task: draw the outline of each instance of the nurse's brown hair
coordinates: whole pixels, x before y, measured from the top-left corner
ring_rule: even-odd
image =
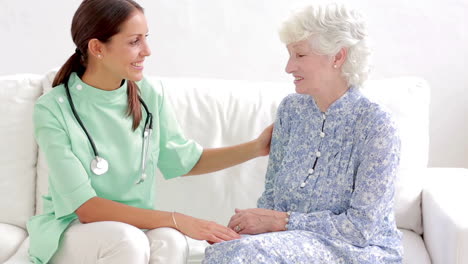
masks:
[[[62,84],[67,83],[72,72],[76,72],[80,77],[85,73],[88,57],[88,42],[92,39],[97,39],[104,43],[108,42],[112,36],[118,33],[121,29],[122,24],[126,21],[135,10],[143,12],[143,8],[139,4],[132,0],[84,0],[80,5],[74,15],[71,28],[72,39],[77,47],[75,51],[60,69],[56,75],[52,87]],[[127,85],[128,105],[127,114],[133,116],[133,122],[132,129],[135,130],[139,125],[142,118],[142,113],[140,103],[138,98],[139,90],[135,82],[128,80]]]

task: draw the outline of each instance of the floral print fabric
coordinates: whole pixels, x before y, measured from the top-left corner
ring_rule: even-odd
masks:
[[[204,263],[373,263],[402,263],[401,233],[397,230],[393,213],[394,185],[399,162],[400,142],[396,127],[389,113],[377,104],[369,100],[355,87],[351,87],[344,95],[333,103],[325,113],[321,112],[310,95],[293,94],[286,97],[279,106],[275,123],[265,183],[265,190],[257,202],[259,207],[292,213],[286,231],[243,236],[241,239],[215,244],[206,249]]]

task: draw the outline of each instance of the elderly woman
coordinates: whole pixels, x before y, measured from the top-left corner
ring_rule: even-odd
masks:
[[[286,45],[290,56],[285,71],[293,75],[296,93],[286,97],[279,106],[275,123],[264,192],[258,201],[258,208],[237,210],[228,226],[244,236],[240,239],[218,243],[207,248],[204,263],[373,263],[402,263],[401,235],[396,227],[393,210],[395,176],[398,168],[400,143],[396,128],[389,113],[362,95],[359,88],[368,75],[368,52],[365,23],[357,12],[340,5],[331,4],[308,7],[296,13],[285,22],[280,32],[281,39]]]

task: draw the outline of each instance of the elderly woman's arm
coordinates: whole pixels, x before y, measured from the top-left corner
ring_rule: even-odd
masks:
[[[274,207],[274,196],[276,175],[279,170],[285,153],[285,149],[289,141],[290,135],[289,117],[286,110],[287,106],[288,96],[282,100],[278,108],[271,141],[271,145],[269,159],[265,180],[265,189],[257,203],[258,208],[248,209],[242,210],[236,209],[234,214],[227,226],[241,234],[254,234],[284,230],[286,213],[272,210]],[[247,215],[248,226],[236,227],[243,219]]]
[[[270,152],[267,170],[265,178],[265,189],[261,196],[258,200],[257,205],[260,208],[273,209],[274,205],[273,197],[275,176],[279,169],[281,163],[283,159],[285,151],[284,150],[288,143],[289,137],[289,129],[287,120],[287,116],[285,115],[285,111],[287,98],[285,98],[280,104],[278,108],[270,145]]]

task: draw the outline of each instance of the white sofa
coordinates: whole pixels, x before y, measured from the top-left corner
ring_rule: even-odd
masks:
[[[427,83],[422,79],[405,77],[392,79],[368,81],[362,91],[385,105],[393,112],[400,127],[402,140],[402,159],[395,202],[396,223],[404,235],[405,263],[417,264],[432,263],[437,264],[468,263],[468,216],[465,204],[468,199],[468,193],[464,189],[468,184],[468,170],[452,168],[427,168],[428,152],[429,90]],[[24,227],[29,217],[42,211],[41,195],[47,191],[47,167],[33,137],[32,114],[34,102],[45,90],[49,89],[54,72],[44,75],[23,74],[0,77],[0,263],[17,264],[27,264],[28,235]],[[201,79],[161,78],[177,115],[178,120],[187,135],[207,147],[225,146],[253,139],[269,124],[273,122],[277,106],[285,95],[294,92],[293,83],[278,83]],[[226,224],[235,208],[254,207],[263,189],[267,157],[263,157],[217,173],[194,177],[185,177],[167,181],[160,177],[156,192],[157,209],[181,212]],[[190,263],[200,263],[207,242],[190,240]]]

